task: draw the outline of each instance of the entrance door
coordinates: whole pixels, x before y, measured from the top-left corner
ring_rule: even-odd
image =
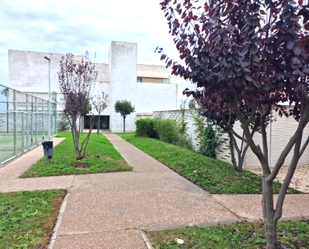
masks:
[[[100,116],[100,129],[109,129],[109,119],[110,117],[105,115],[104,116]],[[91,118],[93,116],[86,116],[85,118],[84,129],[88,129],[90,128],[90,124]],[[97,115],[95,116],[94,117],[94,122],[93,129],[97,129],[98,124],[98,120],[99,116]]]

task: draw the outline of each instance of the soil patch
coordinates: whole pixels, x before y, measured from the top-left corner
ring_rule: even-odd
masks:
[[[309,165],[307,166],[298,166],[295,171],[294,175],[289,186],[297,190],[301,191],[305,193],[309,193],[309,181],[308,183],[309,175]],[[288,167],[282,167],[278,173],[278,174],[275,180],[276,181],[280,183],[283,183],[285,177],[288,170]],[[259,175],[262,176],[262,170],[260,169],[247,169],[254,173]]]
[[[74,163],[74,167],[78,169],[86,169],[90,168],[90,165],[89,164],[77,162],[78,163]]]

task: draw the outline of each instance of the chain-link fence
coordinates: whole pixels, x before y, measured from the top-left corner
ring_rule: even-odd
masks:
[[[24,93],[2,85],[0,85],[0,168],[5,162],[38,145],[43,141],[49,139],[57,134],[57,106],[56,104],[29,94]]]

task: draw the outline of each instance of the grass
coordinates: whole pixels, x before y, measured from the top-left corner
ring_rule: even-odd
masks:
[[[117,134],[121,137],[146,153],[169,167],[187,179],[211,194],[262,194],[262,182],[261,177],[254,174],[248,171],[236,172],[231,164],[207,157],[191,150],[176,146],[156,139],[137,137],[133,134]],[[274,183],[274,193],[279,193],[281,185],[278,183]],[[298,191],[290,188],[288,192],[291,193],[302,193]]]
[[[37,177],[52,176],[67,175],[90,174],[133,170],[125,161],[118,151],[113,146],[105,136],[101,135],[97,138],[97,134],[91,134],[86,153],[85,158],[77,162],[71,133],[59,132],[57,137],[65,137],[66,139],[54,148],[54,154],[50,164],[46,164],[46,159],[45,157],[40,160],[20,177]],[[86,136],[86,132],[81,135],[82,140]]]
[[[63,199],[66,193],[64,190],[47,190],[45,191],[28,191],[13,193],[0,194],[0,248],[7,248],[14,249],[21,248],[25,249],[40,248],[46,248],[50,237]]]
[[[218,225],[210,227],[192,227],[159,231],[150,231],[146,232],[149,239],[155,249],[174,249],[178,248],[203,249],[210,249],[214,248],[219,249],[234,248],[232,249],[243,248],[265,248],[266,241],[263,223],[261,222],[251,223],[244,222],[230,225]],[[278,232],[279,248],[285,249],[290,248],[297,248],[301,249],[309,248],[309,220],[304,219],[300,221],[286,221],[278,223]]]

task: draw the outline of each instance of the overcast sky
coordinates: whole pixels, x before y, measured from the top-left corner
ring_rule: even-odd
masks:
[[[82,55],[87,49],[92,55],[95,51],[97,55],[96,62],[104,63],[108,63],[108,53],[111,41],[133,42],[138,44],[138,63],[145,64],[159,64],[164,65],[164,62],[160,61],[160,54],[153,53],[156,47],[163,47],[167,54],[176,59],[177,59],[177,52],[173,45],[172,39],[168,31],[168,26],[162,10],[160,9],[159,0],[0,0],[0,84],[8,85],[8,49],[65,54],[70,52],[76,55]],[[180,83],[182,87],[191,85],[175,78],[172,83]]]

